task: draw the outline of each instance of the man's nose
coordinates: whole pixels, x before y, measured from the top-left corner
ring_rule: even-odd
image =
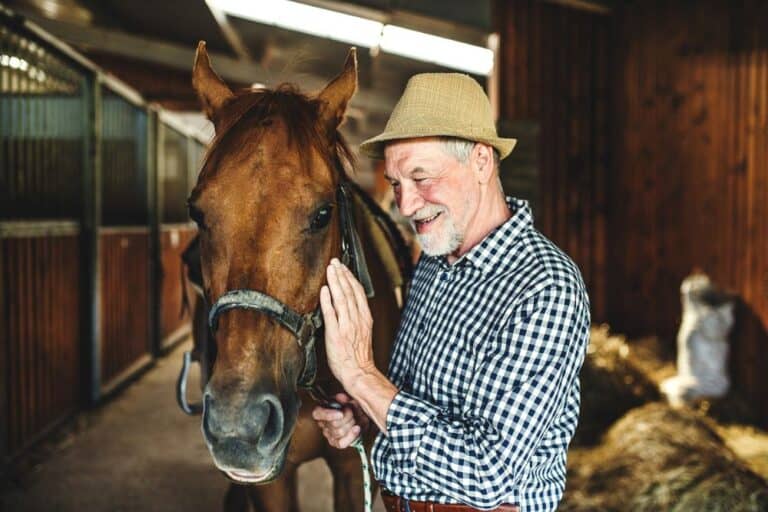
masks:
[[[398,208],[401,214],[406,217],[410,217],[416,212],[424,206],[425,202],[414,185],[406,183],[401,183],[399,193],[396,195]]]

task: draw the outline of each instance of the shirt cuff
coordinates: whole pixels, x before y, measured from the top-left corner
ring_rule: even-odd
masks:
[[[409,474],[415,473],[417,466],[417,456],[419,447],[429,425],[435,421],[445,411],[406,392],[399,391],[395,396],[387,412],[386,423],[387,435],[390,447],[390,455],[402,472]]]

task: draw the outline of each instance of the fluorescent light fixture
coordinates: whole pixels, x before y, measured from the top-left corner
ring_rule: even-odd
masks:
[[[386,25],[383,30],[380,46],[383,51],[419,60],[431,62],[448,67],[482,75],[488,75],[493,67],[494,53],[490,49],[392,25]]]
[[[206,0],[209,4],[233,16],[310,34],[364,47],[375,47],[379,42],[383,26],[380,22],[292,1],[280,0],[245,1],[241,0]]]
[[[393,25],[385,25],[377,21],[288,0],[205,0],[210,6],[232,16],[369,48],[379,48],[383,51],[422,61],[432,62],[443,66],[481,75],[488,75],[493,68],[494,54],[490,49]]]

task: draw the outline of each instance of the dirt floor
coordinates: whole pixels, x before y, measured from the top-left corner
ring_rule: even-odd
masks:
[[[189,347],[183,344],[122,393],[99,410],[82,415],[53,442],[38,450],[30,459],[38,462],[29,464],[21,474],[3,483],[0,496],[0,511],[117,512],[219,511],[228,484],[224,477],[215,469],[202,439],[198,418],[184,416],[175,403],[175,381],[180,367],[182,351]],[[330,474],[323,461],[318,460],[303,466],[299,472],[301,510],[308,512],[328,512],[332,511]],[[384,512],[378,497],[375,511]]]
[[[0,511],[90,511],[95,512],[144,511],[219,511],[228,483],[213,466],[199,430],[199,419],[186,416],[176,407],[174,391],[182,352],[188,346],[182,345],[114,399],[98,410],[83,414],[55,440],[33,454],[25,470],[14,479],[2,483],[0,490]],[[728,445],[756,472],[768,478],[768,433],[747,425],[721,423],[716,426]],[[303,512],[331,512],[331,476],[321,460],[302,466],[300,473],[300,500]],[[674,371],[669,361],[661,361],[643,351],[658,353],[653,341],[639,340],[627,356],[644,364],[643,372],[659,380]],[[573,448],[569,462],[578,460],[580,449]],[[383,512],[381,501],[377,498],[375,511]]]

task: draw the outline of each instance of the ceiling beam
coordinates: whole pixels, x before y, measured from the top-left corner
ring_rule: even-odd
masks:
[[[147,61],[191,72],[196,49],[189,47],[109,29],[76,25],[36,16],[27,16],[36,24],[68,43],[81,47],[139,60]],[[309,73],[290,73],[273,71],[256,62],[245,62],[223,54],[211,52],[210,57],[217,72],[226,80],[248,84],[257,82],[269,86],[273,86],[286,82],[299,84],[303,90],[308,92],[319,91],[329,80]],[[360,89],[353,98],[352,105],[366,111],[377,113],[390,113],[397,98],[367,89]],[[286,67],[280,63],[275,63],[276,68]]]
[[[244,61],[249,62],[253,61],[253,57],[239,34],[227,18],[226,14],[220,9],[215,6],[213,2],[206,0],[206,4],[211,14],[228,43],[238,57]]]
[[[480,46],[485,46],[487,37],[490,31],[457,22],[451,21],[427,14],[420,14],[412,11],[401,9],[391,9],[383,10],[354,4],[341,0],[300,0],[301,2],[323,8],[378,21],[385,24],[392,24],[415,30]]]
[[[585,0],[546,0],[552,3],[557,4],[577,9],[605,15],[612,13],[612,8],[603,1]]]

